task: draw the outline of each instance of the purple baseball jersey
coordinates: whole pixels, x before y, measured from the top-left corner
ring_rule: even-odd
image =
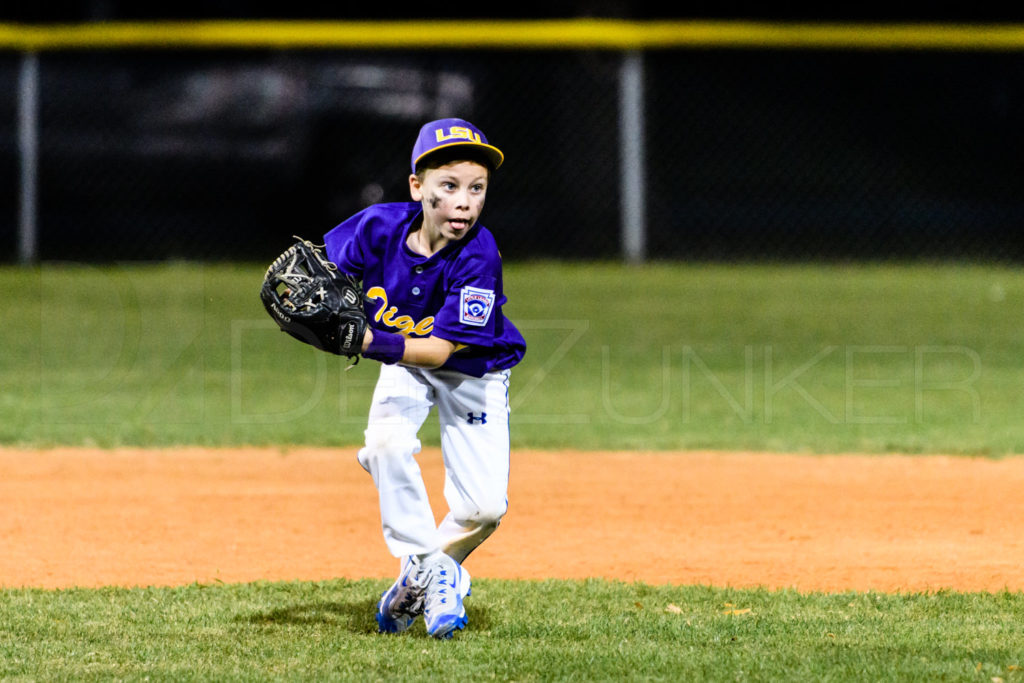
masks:
[[[364,307],[372,328],[413,337],[436,336],[465,347],[454,352],[442,367],[478,377],[492,371],[510,368],[523,358],[526,348],[525,339],[501,311],[506,299],[503,292],[501,259],[493,235],[479,222],[462,238],[429,257],[415,253],[405,244],[410,228],[419,222],[423,210],[418,202],[374,204],[338,225],[324,236],[327,256],[343,272],[361,279],[367,302]]]

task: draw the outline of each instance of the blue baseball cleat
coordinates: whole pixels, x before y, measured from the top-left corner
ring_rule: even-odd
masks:
[[[469,595],[471,590],[470,574],[454,559],[442,553],[438,553],[424,561],[426,568],[426,592],[423,609],[428,634],[439,639],[448,639],[453,637],[456,631],[463,629],[469,623],[462,600]]]
[[[382,596],[377,605],[376,618],[380,633],[401,633],[408,629],[414,622],[417,616],[423,613],[427,578],[424,567],[416,556],[408,556],[402,559],[401,571],[397,580]]]

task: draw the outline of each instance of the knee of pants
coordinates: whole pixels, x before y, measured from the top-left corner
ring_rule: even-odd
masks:
[[[417,438],[384,430],[372,430],[368,429],[365,433],[365,446],[357,453],[357,458],[361,466],[368,472],[373,472],[373,466],[382,459],[393,458],[406,458],[419,452],[421,448],[421,443]]]
[[[459,511],[454,514],[455,518],[462,526],[493,530],[499,525],[507,510],[507,500],[502,500],[481,504],[470,510]]]

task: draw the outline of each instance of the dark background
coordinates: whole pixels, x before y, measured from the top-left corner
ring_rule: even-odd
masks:
[[[620,255],[617,81],[621,54],[601,51],[527,51],[150,50],[44,52],[40,58],[39,256],[48,260],[262,259],[294,234],[315,237],[372,201],[405,201],[410,146],[422,122],[447,115],[471,118],[506,155],[482,221],[499,233],[505,258],[616,258]],[[645,54],[649,256],[670,259],[955,259],[1019,261],[1024,255],[1024,138],[1024,54],[1014,51],[672,49]],[[397,18],[357,12],[330,13],[314,3],[246,3],[189,3],[161,4],[97,1],[2,9],[0,20],[24,22],[228,18],[324,19]],[[0,261],[16,260],[18,162],[16,120],[20,53],[0,53],[0,188]],[[833,8],[828,14],[772,11],[755,14],[688,4],[687,18],[900,21],[1012,21],[1012,10],[954,9],[922,15]],[[661,17],[640,4],[576,3],[516,14],[502,10],[469,16],[512,19],[599,16],[641,19]],[[432,18],[404,12],[402,18]]]
[[[506,3],[466,3],[456,6],[409,3],[387,4],[296,1],[282,2],[254,1],[250,2],[186,0],[178,2],[144,2],[137,0],[50,0],[44,3],[15,2],[0,8],[0,20],[32,22],[217,18],[236,19],[260,18],[285,19],[508,18],[512,19],[549,18],[566,18],[586,16],[637,19],[680,18],[776,19],[783,20],[1002,21],[1018,20],[1024,11],[1010,3],[930,3],[924,8],[921,3],[867,2],[798,3],[702,2],[668,3],[662,2],[625,2],[610,0],[594,0],[582,2]]]

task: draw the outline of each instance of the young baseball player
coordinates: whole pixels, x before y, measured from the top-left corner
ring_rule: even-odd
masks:
[[[398,579],[381,597],[375,614],[381,632],[404,632],[423,613],[428,634],[447,639],[468,623],[463,600],[470,592],[470,575],[460,563],[495,530],[506,511],[510,445],[508,390],[510,369],[522,359],[526,346],[523,337],[502,312],[504,302],[501,259],[492,233],[478,223],[493,173],[504,157],[473,124],[461,119],[442,119],[423,125],[413,147],[409,188],[412,202],[373,204],[325,234],[326,253],[342,272],[361,278],[369,323],[361,355],[382,362],[370,409],[364,445],[357,458],[378,489],[383,536],[390,552],[401,561]],[[437,525],[415,455],[421,450],[418,431],[433,407],[437,409],[445,470],[444,495],[450,510]]]

